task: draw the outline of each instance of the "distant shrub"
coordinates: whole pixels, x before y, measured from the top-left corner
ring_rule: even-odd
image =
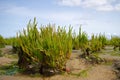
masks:
[[[73,34],[73,49],[78,49],[76,50],[81,49],[83,52],[84,50],[85,49],[87,44],[88,44],[88,38],[87,33],[83,32],[82,31],[81,26],[79,29],[79,34],[77,36],[75,32]]]
[[[3,55],[1,49],[0,52],[0,57],[4,56]]]
[[[5,44],[8,45],[13,45],[14,42],[16,38],[15,37],[11,37],[9,38],[5,38]]]
[[[95,52],[97,52],[104,48],[107,44],[107,40],[106,36],[101,34],[97,35],[92,34],[94,35],[92,35],[90,40],[89,41],[87,33],[83,32],[82,31],[80,26],[79,30],[79,34],[77,36],[75,32],[74,31],[72,39],[73,43],[72,41],[73,45],[73,49],[75,49],[79,50],[80,49],[83,53],[84,54],[80,55],[88,60],[91,60],[92,62],[96,61],[94,62],[97,63],[102,62],[99,60],[103,60],[101,58],[91,54],[95,54]]]
[[[5,42],[4,38],[0,35],[0,48],[6,47],[5,46]]]
[[[120,37],[118,36],[112,36],[110,42],[112,46],[113,44],[114,48],[113,48],[115,51],[118,46],[120,51]]]

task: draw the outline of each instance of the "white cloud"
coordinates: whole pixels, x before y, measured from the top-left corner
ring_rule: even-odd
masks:
[[[120,4],[117,4],[115,7],[116,10],[119,11],[120,11]]]
[[[73,25],[83,24],[87,24],[89,16],[90,15],[78,12],[73,12],[69,11],[61,12],[51,11],[47,11],[33,10],[26,7],[23,7],[13,6],[8,8],[4,11],[7,13],[13,15],[21,16],[26,17],[36,17],[44,20],[48,20],[46,21],[48,22],[52,23],[50,22],[59,23],[68,24],[69,23]]]
[[[83,2],[83,6],[88,7],[92,7],[99,6],[107,4],[107,0],[84,0]]]
[[[76,6],[84,8],[89,8],[94,9],[98,11],[120,11],[120,3],[118,2],[116,1],[118,0],[60,0],[58,1],[59,5],[66,6],[71,6],[72,7]]]
[[[59,0],[59,4],[61,5],[68,6],[77,6],[81,5],[81,0]]]
[[[100,7],[96,8],[98,11],[113,11],[114,9],[114,7],[110,5],[104,5],[102,6],[98,6]]]
[[[33,10],[26,7],[21,7],[13,6],[15,7],[10,7],[5,10],[6,13],[9,14],[16,16],[25,17],[36,17],[40,19],[41,20],[45,20],[46,21],[45,23],[42,21],[44,23],[38,23],[41,24],[46,24],[49,23],[54,24],[54,23],[58,25],[62,26],[66,25],[67,26],[71,25],[75,27],[72,28],[75,29],[77,32],[79,28],[78,28],[82,23],[82,26],[85,26],[89,24],[89,21],[91,21],[90,17],[91,18],[90,14],[82,13],[78,12],[74,12],[68,11],[63,12],[49,11],[48,12],[46,11]]]

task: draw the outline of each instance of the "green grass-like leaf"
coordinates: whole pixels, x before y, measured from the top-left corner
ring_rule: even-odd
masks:
[[[10,65],[5,65],[0,67],[0,75],[14,75],[19,72],[20,72],[20,70],[18,66],[14,64]]]
[[[87,75],[88,69],[84,69],[86,70],[82,70],[78,73],[70,73],[70,75],[73,75],[79,77],[87,77],[88,73]]]

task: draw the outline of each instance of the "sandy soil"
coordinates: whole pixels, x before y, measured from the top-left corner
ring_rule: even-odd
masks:
[[[70,59],[68,61],[66,65],[71,71],[71,73],[75,74],[79,74],[80,72],[81,71],[86,70],[86,74],[88,75],[84,76],[78,76],[66,73],[60,75],[56,75],[49,77],[41,77],[43,76],[32,77],[28,75],[19,74],[21,73],[12,76],[2,75],[0,76],[0,80],[116,80],[116,75],[114,71],[114,69],[112,65],[98,64],[100,65],[92,65],[88,63],[87,64],[85,60],[80,58],[78,53],[80,52],[77,52],[72,54]],[[15,60],[11,58],[1,57],[0,58],[0,66],[10,63],[13,61],[15,61]],[[116,59],[119,60],[120,58],[118,57],[116,58],[109,55],[108,55],[104,54],[106,55],[101,55],[101,57],[104,57],[106,59],[112,58],[113,60],[113,57],[116,61]],[[1,50],[5,50],[4,53],[10,53],[9,52],[9,50],[7,49],[11,49],[10,48],[5,48]],[[109,52],[112,49],[110,48],[105,49]],[[6,51],[8,50],[8,52]]]
[[[16,61],[15,59],[11,59],[6,57],[0,57],[0,66],[7,65],[5,64],[10,64],[11,62]]]
[[[3,55],[5,56],[1,57],[0,58],[0,66],[4,65],[9,64],[12,62],[17,61],[17,59],[13,58],[9,58],[11,57],[7,55],[12,55],[13,54],[12,50],[12,46],[6,46],[5,48],[1,48],[0,50],[1,50]]]

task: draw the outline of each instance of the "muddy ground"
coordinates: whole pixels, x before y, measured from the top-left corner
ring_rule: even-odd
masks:
[[[104,59],[105,61],[104,63],[98,64],[94,64],[94,65],[87,62],[86,61],[85,59],[81,58],[80,57],[81,52],[79,51],[73,51],[73,52],[70,59],[68,61],[66,65],[67,65],[67,66],[70,70],[70,71],[68,74],[67,72],[60,74],[49,77],[44,77],[38,74],[32,75],[25,75],[19,72],[16,72],[13,74],[7,74],[6,68],[5,70],[4,67],[8,65],[9,68],[9,65],[13,65],[13,64],[17,63],[18,57],[17,59],[17,54],[14,54],[12,51],[12,47],[10,46],[6,46],[5,48],[1,48],[2,54],[3,56],[0,57],[0,80],[119,80],[118,77],[117,73],[120,72],[115,68],[114,63],[116,62],[120,62],[120,51],[113,51],[113,47],[108,46],[107,48],[106,46],[105,50],[102,50],[102,51],[98,53],[100,57]],[[15,69],[17,68],[12,68]],[[2,69],[3,66],[3,70]],[[9,70],[8,72],[9,73]]]

